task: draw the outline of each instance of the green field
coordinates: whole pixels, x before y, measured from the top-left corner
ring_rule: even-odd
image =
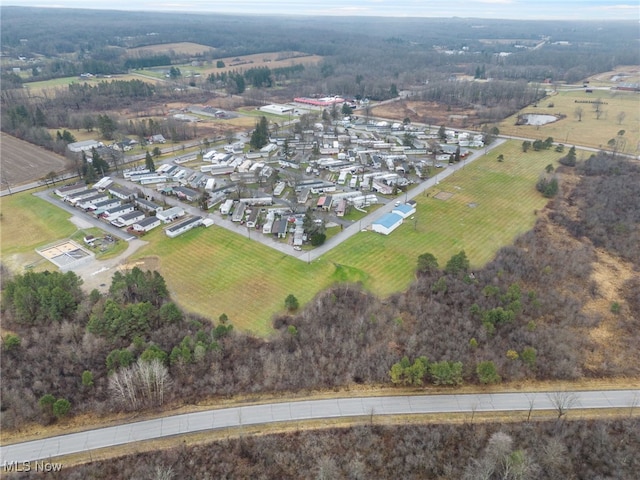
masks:
[[[212,318],[225,312],[238,328],[264,334],[269,333],[272,314],[283,311],[284,298],[291,292],[304,304],[320,291],[335,282],[360,282],[369,290],[381,296],[404,290],[413,279],[417,256],[428,251],[436,255],[443,266],[450,256],[464,249],[474,267],[479,267],[491,260],[499,248],[511,243],[515,237],[531,228],[535,220],[534,210],[542,208],[547,201],[535,189],[535,182],[545,166],[556,161],[560,154],[551,151],[522,153],[519,142],[511,142],[502,146],[440,183],[437,189],[454,194],[449,200],[434,200],[435,190],[417,198],[418,210],[414,220],[409,220],[389,236],[361,232],[311,264],[280,253],[220,228],[198,229],[175,239],[168,239],[160,230],[144,237],[151,244],[135,254],[137,258],[156,257],[174,298],[187,310]],[[501,152],[506,160],[500,163],[495,160]]]
[[[67,212],[52,205],[26,192],[3,197],[1,201],[0,234],[2,261],[14,271],[21,271],[25,266],[36,263],[40,266],[52,268],[54,265],[41,258],[33,249],[58,240],[70,237],[78,229],[69,220],[70,216]]]
[[[387,237],[368,231],[360,232],[310,265],[221,228],[197,229],[171,240],[159,228],[143,238],[150,244],[136,253],[134,260],[150,258],[150,264],[161,271],[175,300],[186,310],[214,319],[225,312],[237,328],[265,336],[270,332],[272,315],[284,311],[284,299],[291,292],[303,305],[325,288],[336,282],[361,282],[366,289],[383,296],[404,290],[413,280],[417,256],[426,252],[434,253],[442,267],[450,256],[464,249],[474,268],[478,268],[493,258],[500,247],[510,244],[517,235],[531,228],[535,220],[534,211],[543,207],[547,201],[535,189],[535,182],[545,166],[556,161],[560,154],[550,151],[522,153],[520,141],[508,142],[441,182],[437,187],[416,198],[418,205],[416,215]],[[37,260],[39,268],[53,267],[47,262],[40,262],[34,248],[78,233],[67,213],[25,192],[2,199],[1,233],[3,262],[20,270]],[[453,194],[447,201],[433,198],[439,191]],[[495,161],[499,154],[504,155],[504,162]]]
[[[508,118],[499,124],[499,131],[504,134],[543,140],[551,136],[555,141],[569,145],[580,145],[606,149],[608,141],[616,136],[620,130],[624,130],[624,138],[626,142],[624,153],[637,155],[640,138],[640,95],[632,92],[597,90],[587,94],[584,90],[574,90],[570,91],[561,91],[538,102],[537,107],[531,106],[525,108],[517,114]],[[515,126],[518,115],[524,113],[551,114],[561,114],[567,116],[559,121],[541,126]],[[601,107],[603,112],[600,118],[596,119],[593,104],[575,102],[594,101],[599,98],[603,103]],[[583,114],[579,122],[575,112],[578,107],[582,108]],[[618,115],[624,112],[624,117],[621,122]]]

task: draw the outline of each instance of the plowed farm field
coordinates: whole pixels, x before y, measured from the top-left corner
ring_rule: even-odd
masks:
[[[0,136],[0,159],[2,166],[2,182],[4,187],[6,182],[12,185],[17,185],[35,181],[44,177],[51,171],[58,173],[67,170],[70,166],[70,162],[64,157],[6,134],[2,133]]]

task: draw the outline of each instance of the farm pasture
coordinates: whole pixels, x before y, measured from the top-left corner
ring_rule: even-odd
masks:
[[[54,172],[59,173],[66,170],[71,166],[69,161],[64,157],[47,150],[4,133],[0,133],[0,145],[2,156],[2,189],[16,185],[35,181],[44,177],[50,172]]]
[[[544,140],[550,136],[557,142],[569,145],[580,145],[608,149],[607,142],[616,136],[619,131],[624,130],[623,137],[627,143],[623,153],[637,155],[640,141],[640,95],[634,92],[594,89],[592,93],[586,93],[585,89],[574,89],[570,90],[561,90],[540,100],[536,106],[529,106],[512,116],[507,118],[498,125],[501,134]],[[516,126],[518,115],[527,113],[561,115],[566,116],[555,122],[540,126],[527,125]],[[601,99],[602,114],[599,119],[596,118],[594,103],[580,103],[584,102],[594,102]],[[582,109],[581,121],[575,113],[578,108]],[[625,117],[620,121],[621,111]]]

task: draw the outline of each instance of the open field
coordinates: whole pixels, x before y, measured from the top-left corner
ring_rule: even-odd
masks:
[[[365,287],[381,296],[405,289],[413,279],[417,256],[427,252],[434,254],[442,267],[451,256],[464,249],[473,267],[477,268],[490,261],[500,247],[510,244],[516,236],[530,229],[535,221],[534,211],[543,207],[547,201],[535,190],[535,182],[546,165],[555,163],[560,154],[552,151],[522,153],[517,142],[508,142],[441,182],[438,187],[416,198],[417,210],[413,220],[407,218],[401,227],[388,236],[362,232],[328,253],[327,258],[354,276],[353,280],[364,279]],[[454,194],[447,200],[440,200],[433,197],[439,192]],[[506,161],[499,163],[495,158],[502,153]]]
[[[69,161],[64,157],[27,142],[21,140],[9,135],[2,133],[0,136],[0,150],[2,157],[1,161],[2,169],[2,189],[16,185],[35,181],[44,177],[51,171],[58,173],[67,169],[71,166]]]
[[[46,91],[54,96],[56,89],[66,87],[74,83],[82,84],[86,83],[92,85],[104,81],[111,81],[120,80],[122,81],[139,80],[154,84],[159,83],[156,79],[146,76],[131,74],[125,74],[121,75],[114,75],[106,77],[102,77],[80,78],[76,76],[58,78],[42,81],[29,82],[24,84],[24,87],[32,93],[40,93]]]
[[[270,319],[273,313],[284,310],[284,299],[291,292],[303,303],[308,301],[319,291],[328,286],[331,269],[330,264],[324,261],[314,262],[310,265],[221,228],[214,227],[207,229],[196,229],[171,240],[159,229],[145,236],[150,245],[140,250],[134,258],[151,257],[159,263],[159,270],[165,278],[171,295],[186,310],[215,319],[225,312],[235,327],[265,336],[271,329]]]
[[[577,90],[559,91],[556,95],[547,96],[539,102],[537,107],[531,105],[518,113],[529,113],[559,115],[567,115],[561,120],[538,127],[530,125],[516,126],[517,115],[509,117],[499,124],[500,133],[544,140],[551,136],[555,141],[571,145],[581,145],[607,149],[607,142],[616,136],[620,130],[625,130],[624,137],[626,144],[624,153],[636,155],[640,152],[640,94],[631,92],[608,90],[593,90],[593,93],[587,93],[582,89]],[[601,99],[603,113],[600,119],[596,119],[593,103],[575,103],[577,102],[591,102]],[[576,115],[577,107],[583,110],[581,122]],[[618,115],[624,112],[624,117],[620,123]]]
[[[43,259],[33,250],[37,247],[45,245],[54,241],[70,237],[77,229],[69,220],[70,215],[65,211],[54,206],[28,193],[28,192],[2,197],[1,204],[2,214],[0,218],[0,238],[2,262],[14,271],[20,272],[28,265],[38,264],[38,269],[54,269],[53,265]]]
[[[185,55],[196,55],[216,50],[214,49],[216,48],[191,42],[179,42],[175,43],[158,44],[132,48],[127,48],[127,55],[133,57],[168,54]]]

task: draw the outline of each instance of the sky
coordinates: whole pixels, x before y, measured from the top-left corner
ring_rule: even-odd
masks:
[[[640,5],[638,0],[314,0],[132,0],[0,0],[3,5],[101,9],[116,10],[203,12],[212,12],[232,14],[249,14],[355,16],[432,17],[497,18],[502,19],[559,19],[572,20],[576,19],[599,20],[633,20],[640,21]]]

